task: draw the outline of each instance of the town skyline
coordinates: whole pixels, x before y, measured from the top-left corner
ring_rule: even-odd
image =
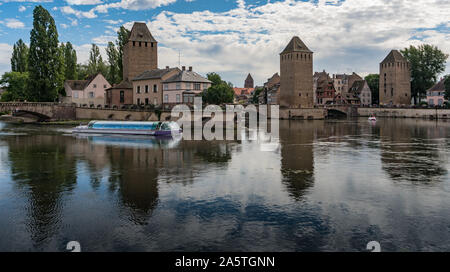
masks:
[[[114,8],[111,4],[118,1],[83,0],[77,1],[71,0],[54,2],[44,1],[24,1],[9,0],[1,2],[0,9],[4,16],[0,21],[0,72],[9,71],[12,46],[20,37],[29,44],[28,36],[32,25],[32,10],[35,5],[42,4],[54,16],[58,29],[60,42],[73,42],[78,55],[78,62],[82,63],[87,61],[91,43],[98,44],[104,56],[106,42],[116,40],[116,30],[121,24],[130,29],[133,21],[145,22],[160,45],[160,67],[179,67],[178,52],[181,51],[181,66],[195,66],[199,73],[217,72],[237,87],[242,87],[245,78],[250,71],[255,80],[255,85],[260,85],[276,72],[279,72],[279,54],[293,35],[299,36],[314,53],[314,71],[325,70],[331,74],[356,72],[363,76],[372,73],[378,73],[379,64],[391,49],[402,49],[411,45],[429,43],[437,46],[446,53],[450,52],[450,23],[445,15],[448,3],[434,5],[395,3],[382,5],[383,1],[359,1],[357,6],[354,0],[305,2],[301,1],[274,1],[262,4],[257,1],[222,1],[213,7],[200,0],[192,2],[178,1],[139,1],[142,6],[133,6],[137,1],[130,1],[128,6],[118,5]],[[359,12],[365,15],[363,24],[353,15]],[[329,20],[336,20],[336,24],[330,23],[324,24],[325,14]],[[424,23],[420,18],[430,14],[434,15]],[[445,75],[450,72],[449,63]],[[80,38],[80,30],[85,32]],[[144,9],[136,12],[137,8]],[[177,9],[185,11],[180,13]]]

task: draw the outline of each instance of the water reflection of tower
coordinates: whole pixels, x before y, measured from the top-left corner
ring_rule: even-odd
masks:
[[[434,138],[445,138],[448,134],[449,129],[444,130],[436,128],[437,124],[433,122],[421,120],[389,120],[389,122],[384,122],[380,124],[381,149],[381,160],[383,170],[389,175],[391,179],[398,181],[408,181],[425,183],[440,180],[447,172],[444,161],[439,157],[439,148],[436,142],[429,141]]]
[[[19,141],[15,138],[8,139],[9,151],[9,158],[11,165],[12,179],[15,183],[15,187],[25,195],[27,199],[27,206],[26,211],[28,215],[26,226],[28,227],[31,234],[31,238],[36,248],[43,248],[52,236],[57,233],[59,227],[63,204],[63,198],[65,194],[69,194],[75,186],[76,180],[76,160],[68,154],[67,146],[71,144],[67,142],[72,140],[64,137],[45,135],[37,135],[28,137]]]
[[[287,187],[291,195],[297,200],[300,200],[305,190],[312,186],[314,181],[314,162],[313,143],[315,135],[315,127],[317,123],[313,122],[287,121],[280,121],[280,128],[281,154],[281,169],[283,177],[283,181]]]
[[[107,153],[110,160],[110,189],[114,191],[118,190],[123,206],[130,212],[130,218],[137,223],[144,224],[151,215],[157,204],[158,198],[158,176],[159,166],[163,160],[161,149],[148,149],[124,148],[115,146],[107,148]]]

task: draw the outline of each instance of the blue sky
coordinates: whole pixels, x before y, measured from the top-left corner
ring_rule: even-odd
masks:
[[[391,49],[401,49],[412,44],[431,43],[450,54],[450,1],[440,0],[393,1],[381,0],[326,0],[306,1],[284,0],[275,1],[249,0],[88,0],[0,0],[0,74],[10,69],[9,60],[12,46],[20,37],[28,44],[32,23],[32,9],[40,4],[50,11],[57,24],[61,42],[70,41],[76,46],[79,62],[86,62],[91,43],[96,43],[103,49],[106,43],[115,39],[115,32],[120,25],[130,28],[133,21],[146,22],[159,44],[159,66],[178,66],[178,55],[181,51],[181,65],[192,66],[199,73],[217,72],[237,86],[242,86],[247,74],[252,72],[258,86],[279,70],[279,53],[294,35],[299,36],[314,52],[314,71],[325,70],[331,74],[356,72],[364,75],[378,72],[378,65]],[[449,65],[446,72],[450,73]]]

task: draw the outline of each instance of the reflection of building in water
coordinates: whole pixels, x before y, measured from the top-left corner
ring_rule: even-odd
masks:
[[[107,147],[107,155],[110,161],[110,175],[109,179],[110,185],[110,189],[114,191],[118,190],[121,199],[125,207],[131,211],[130,218],[137,223],[144,224],[151,215],[157,204],[158,198],[158,166],[162,161],[162,150],[158,149],[135,149],[127,148]]]
[[[58,231],[60,223],[64,195],[68,194],[74,189],[77,177],[76,170],[76,160],[67,156],[68,151],[66,138],[58,136],[38,135],[40,136],[31,136],[16,142],[16,138],[7,138],[9,149],[9,160],[11,164],[12,179],[15,183],[15,187],[21,191],[28,199],[27,204],[28,222],[25,224],[31,234],[31,238],[36,248],[40,248],[44,246],[54,234]]]
[[[389,120],[389,122],[384,122],[380,124],[381,148],[381,160],[383,170],[394,180],[400,181],[427,182],[440,181],[447,172],[445,165],[445,161],[440,158],[439,149],[439,143],[429,139],[441,139],[447,137],[449,130],[448,126],[444,129],[438,129],[439,123],[422,120]]]
[[[313,143],[316,132],[316,127],[318,123],[314,122],[284,121],[280,121],[280,128],[281,154],[281,169],[283,177],[283,181],[290,193],[296,200],[300,200],[303,195],[305,190],[312,186],[314,181],[314,164]]]

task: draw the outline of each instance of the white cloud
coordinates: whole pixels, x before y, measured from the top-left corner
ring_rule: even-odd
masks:
[[[81,18],[90,18],[90,19],[98,17],[97,16],[93,9],[89,11],[86,11],[86,12],[73,9],[71,6],[63,6],[65,7],[61,7],[61,12],[65,14],[75,15],[76,17]]]
[[[66,2],[70,5],[95,5],[103,3],[103,1],[99,0],[66,0]]]
[[[119,19],[120,20],[102,20],[105,22],[109,24],[110,24],[114,25],[123,23],[123,20]]]
[[[11,45],[4,43],[0,43],[0,75],[1,75],[5,72],[10,71],[10,60],[12,52],[12,45]]]
[[[24,12],[27,8],[26,7],[21,5],[20,7],[19,5],[18,11],[20,12]]]
[[[92,44],[84,44],[82,45],[74,45],[74,47],[77,53],[77,59],[79,63],[87,64],[89,59],[89,53],[92,47]],[[98,45],[100,52],[104,61],[105,60],[107,59],[106,51],[106,47],[102,45]]]
[[[448,23],[448,10],[450,10],[450,1],[440,1],[438,5],[431,0],[420,0],[411,2],[375,0],[371,1],[348,0],[337,5],[329,5],[322,1],[318,3],[288,0],[283,2],[268,3],[259,7],[247,6],[245,1],[239,0],[236,8],[226,12],[218,12],[204,11],[187,14],[164,11],[148,24],[154,36],[160,43],[160,67],[167,65],[174,66],[178,65],[178,49],[182,51],[182,65],[192,65],[200,74],[215,71],[220,73],[237,85],[242,85],[247,73],[252,72],[259,86],[274,73],[279,71],[279,54],[294,35],[298,35],[314,52],[316,72],[325,68],[330,73],[355,71],[362,74],[378,72],[379,62],[393,49],[400,49],[419,42],[413,38],[419,28],[433,28]],[[423,42],[430,42],[450,54],[450,41],[448,31],[421,31],[429,36]]]
[[[2,23],[4,24],[9,28],[15,29],[24,28],[25,26],[26,25],[22,22],[16,19],[12,18],[7,18],[9,19],[4,19],[6,20]]]

